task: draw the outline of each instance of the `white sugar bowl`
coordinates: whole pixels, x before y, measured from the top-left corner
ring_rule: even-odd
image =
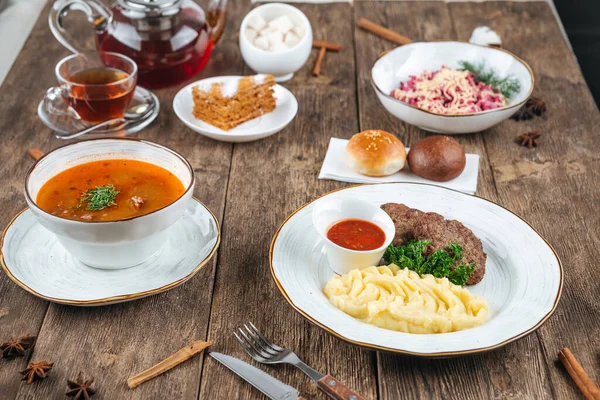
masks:
[[[292,78],[295,72],[302,68],[310,56],[313,38],[311,25],[305,14],[295,7],[281,3],[268,3],[255,8],[246,15],[241,24],[239,35],[239,43],[242,56],[247,65],[258,73],[274,75],[276,82],[283,82]]]

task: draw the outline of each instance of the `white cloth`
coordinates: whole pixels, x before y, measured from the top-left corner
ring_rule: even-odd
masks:
[[[464,170],[460,176],[448,182],[436,182],[424,179],[417,176],[410,171],[407,166],[402,170],[392,175],[383,177],[371,177],[360,174],[354,171],[347,166],[344,161],[344,156],[345,150],[348,140],[336,138],[331,138],[330,143],[319,175],[319,179],[327,179],[353,183],[377,183],[400,182],[429,183],[460,191],[469,194],[475,194],[477,187],[479,163],[479,155],[475,154],[466,154],[466,165]]]
[[[1,85],[24,44],[44,7],[46,0],[9,0],[4,8],[0,10],[0,85]]]

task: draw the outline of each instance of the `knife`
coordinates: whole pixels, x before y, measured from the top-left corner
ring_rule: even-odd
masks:
[[[239,376],[273,400],[305,400],[299,394],[298,390],[282,382],[263,371],[245,362],[230,356],[215,352],[210,352],[209,355],[223,365]]]

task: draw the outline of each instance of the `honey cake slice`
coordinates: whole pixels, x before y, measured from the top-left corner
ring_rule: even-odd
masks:
[[[229,130],[247,121],[273,111],[276,106],[273,87],[275,83],[273,75],[259,75],[242,77],[239,81],[232,80],[226,83],[213,83],[204,87],[195,86],[191,89],[194,103],[193,114],[197,118],[223,130]]]

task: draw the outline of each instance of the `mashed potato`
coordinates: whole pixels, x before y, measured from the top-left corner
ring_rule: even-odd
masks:
[[[447,278],[436,278],[431,275],[420,276],[415,272],[392,264],[388,266],[372,267],[361,270],[355,269],[342,276],[335,276],[328,282],[323,291],[325,295],[333,305],[348,314],[362,321],[382,328],[410,333],[441,333],[457,331],[481,325],[488,319],[488,304],[484,298],[472,295],[468,290],[449,282]]]

